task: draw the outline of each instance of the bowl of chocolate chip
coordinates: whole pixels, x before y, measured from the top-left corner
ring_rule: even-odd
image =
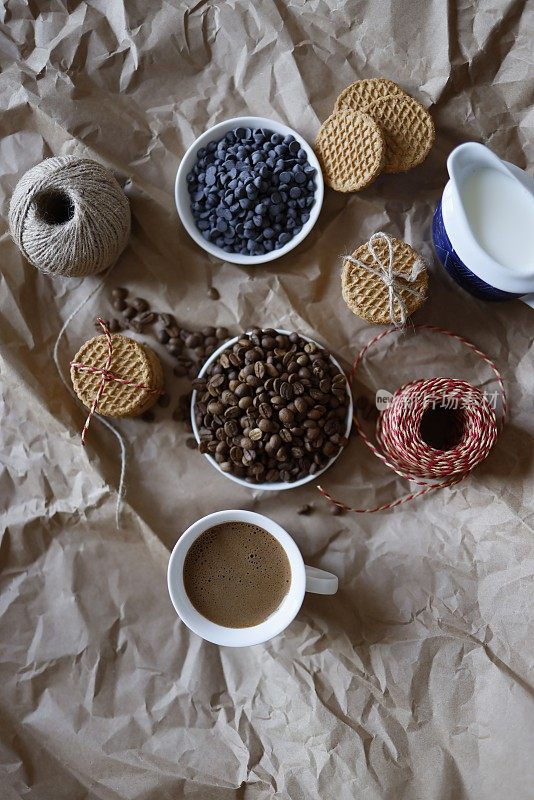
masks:
[[[272,261],[293,249],[308,235],[318,218],[323,199],[324,187],[320,165],[311,146],[295,131],[282,123],[261,117],[237,117],[217,124],[198,137],[185,153],[176,175],[175,200],[179,216],[187,232],[196,243],[212,255],[233,263],[251,265]]]
[[[347,443],[352,424],[353,406],[349,384],[341,366],[331,354],[315,341],[299,333],[282,330],[255,328],[222,344],[206,361],[193,384],[191,407],[191,422],[199,450],[217,470],[239,485],[267,490],[281,490],[295,488],[314,480],[333,464]]]

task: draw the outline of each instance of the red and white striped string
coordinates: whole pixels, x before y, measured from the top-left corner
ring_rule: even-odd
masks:
[[[413,330],[422,330],[444,335],[454,339],[473,352],[489,366],[496,378],[501,396],[501,410],[499,423],[495,412],[480,389],[462,380],[447,378],[422,379],[405,384],[394,393],[385,409],[379,415],[375,429],[376,443],[367,436],[355,411],[354,424],[356,431],[373,454],[397,474],[423,488],[387,503],[374,507],[354,508],[337,499],[321,486],[317,487],[322,495],[341,510],[359,513],[373,513],[393,508],[437,489],[457,484],[465,478],[489,453],[506,418],[507,410],[506,393],[501,375],[494,362],[465,338],[437,326],[419,325]],[[439,407],[444,401],[452,407],[460,409],[462,426],[461,438],[458,444],[447,450],[436,449],[423,440],[420,429],[422,417],[428,409]],[[351,383],[367,351],[385,337],[399,333],[399,329],[388,329],[374,337],[362,348],[356,357],[350,377]]]

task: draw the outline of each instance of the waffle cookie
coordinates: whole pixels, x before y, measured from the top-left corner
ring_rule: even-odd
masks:
[[[403,324],[403,309],[407,318],[425,302],[428,288],[428,276],[426,265],[417,252],[404,241],[376,233],[370,240],[356,249],[352,255],[353,259],[359,261],[379,274],[375,274],[345,258],[342,273],[342,295],[347,305],[353,313],[369,322],[377,324]],[[392,319],[388,286],[384,279],[389,269],[389,255],[388,238],[393,248],[393,273],[394,281],[393,310],[394,314]],[[411,281],[413,267],[419,261],[419,274]],[[369,246],[372,243],[380,264],[375,260]],[[395,296],[401,297],[404,308],[402,308]]]
[[[116,378],[132,381],[134,385],[126,385],[111,377],[107,380],[96,410],[99,414],[112,417],[131,417],[141,415],[156,402],[163,386],[163,373],[159,358],[149,347],[121,334],[115,334],[111,336],[112,346],[112,359],[109,371]],[[105,366],[108,356],[108,343],[105,334],[91,339],[80,348],[71,364],[71,379],[75,393],[85,406],[90,408],[102,380],[102,370]],[[95,373],[79,367],[80,366],[95,368]]]
[[[386,97],[378,98],[370,103],[367,108],[367,112],[381,128],[386,145],[384,172],[391,173],[403,172],[422,163],[428,154],[433,144],[435,137],[435,130],[433,121],[430,115],[423,106],[411,97],[405,95],[401,97]]]
[[[334,107],[334,112],[345,110],[366,112],[370,104],[379,98],[390,97],[405,97],[407,96],[399,86],[390,80],[382,78],[375,78],[356,81],[348,86],[341,92],[336,101]]]
[[[353,112],[344,110],[333,114],[322,124],[316,139],[315,148],[327,185],[338,191],[347,192],[358,191],[371,183],[382,170],[385,156],[385,146],[383,137],[379,127],[368,114],[358,111]]]

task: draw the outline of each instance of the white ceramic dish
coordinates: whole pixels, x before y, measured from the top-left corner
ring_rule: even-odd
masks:
[[[300,134],[282,123],[262,117],[243,116],[226,120],[212,127],[196,139],[186,152],[177,171],[175,186],[175,200],[178,214],[187,232],[196,243],[210,254],[224,261],[245,265],[256,265],[272,261],[283,256],[299,245],[310,232],[317,221],[322,205],[324,193],[324,183],[320,166],[313,150]],[[196,226],[191,210],[189,193],[186,180],[188,174],[194,166],[198,149],[206,146],[209,142],[219,140],[229,131],[237,127],[262,128],[285,135],[292,134],[306,151],[309,163],[316,169],[315,179],[316,183],[315,202],[310,211],[309,220],[303,225],[302,230],[280,249],[258,256],[246,256],[239,253],[228,253],[221,248],[205,240]]]
[[[315,473],[293,482],[252,483],[231,474],[222,471],[219,465],[211,455],[204,454],[205,458],[224,476],[234,482],[249,489],[256,489],[268,491],[278,491],[296,488],[315,480],[327,470],[336,460],[343,451],[342,448],[322,469]],[[225,351],[233,346],[241,336],[236,336],[222,345],[207,359],[199,373],[198,377],[204,377],[210,365]],[[346,421],[345,436],[349,438],[353,419],[353,403],[350,388],[347,380],[347,388],[349,399]],[[194,410],[197,394],[196,390],[192,393],[191,406],[191,423],[196,442],[200,442],[199,432],[196,423]],[[330,354],[330,359],[343,375],[344,371],[336,359]],[[298,334],[305,340],[313,343],[320,347],[320,343],[302,334]],[[277,329],[277,333],[286,334],[292,333],[289,331]]]

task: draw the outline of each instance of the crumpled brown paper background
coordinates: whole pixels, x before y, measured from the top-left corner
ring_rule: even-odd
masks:
[[[319,0],[143,3],[8,0],[0,10],[1,309],[2,361],[0,608],[0,795],[7,800],[226,798],[487,800],[505,797],[528,800],[534,796],[533,610],[533,474],[534,312],[519,302],[492,306],[472,299],[453,284],[432,257],[431,215],[446,180],[445,156],[459,142],[475,138],[523,168],[533,163],[532,4],[519,0],[330,3]],[[98,280],[51,280],[25,264],[8,235],[6,219],[10,194],[21,173],[44,157],[69,153],[92,157],[112,167],[125,181],[134,220],[131,242],[99,296],[77,316],[61,348],[62,365],[91,334],[96,314],[109,315],[109,288],[122,283],[187,324],[276,325],[315,335],[347,362],[374,331],[347,311],[340,296],[340,256],[381,228],[412,243],[431,262],[431,294],[416,320],[444,325],[468,337],[497,360],[509,390],[511,419],[489,459],[466,482],[385,514],[334,517],[312,486],[274,496],[235,487],[184,445],[187,435],[166,409],[152,426],[136,420],[119,424],[128,442],[127,499],[119,532],[113,524],[119,465],[117,441],[95,421],[85,451],[79,444],[84,415],[62,386],[50,354],[61,323]],[[385,175],[359,195],[328,194],[315,230],[297,250],[275,263],[251,269],[216,262],[193,244],[179,224],[173,202],[173,180],[183,151],[207,126],[244,112],[283,120],[311,142],[340,90],[358,77],[391,77],[429,107],[437,125],[437,141],[425,165],[405,175]],[[293,534],[309,563],[337,572],[341,588],[336,598],[309,597],[288,631],[264,646],[235,651],[204,643],[179,623],[166,593],[165,568],[168,552],[184,528],[204,513],[231,507],[249,508],[271,516]],[[454,344],[424,335],[376,352],[363,379],[368,387],[394,390],[406,379],[438,373],[490,383],[490,375]],[[407,490],[355,440],[323,483],[349,503],[385,502]],[[187,383],[168,379],[174,405]],[[314,502],[316,513],[306,519],[295,512],[302,503]],[[206,298],[212,284],[222,293],[218,304]]]

